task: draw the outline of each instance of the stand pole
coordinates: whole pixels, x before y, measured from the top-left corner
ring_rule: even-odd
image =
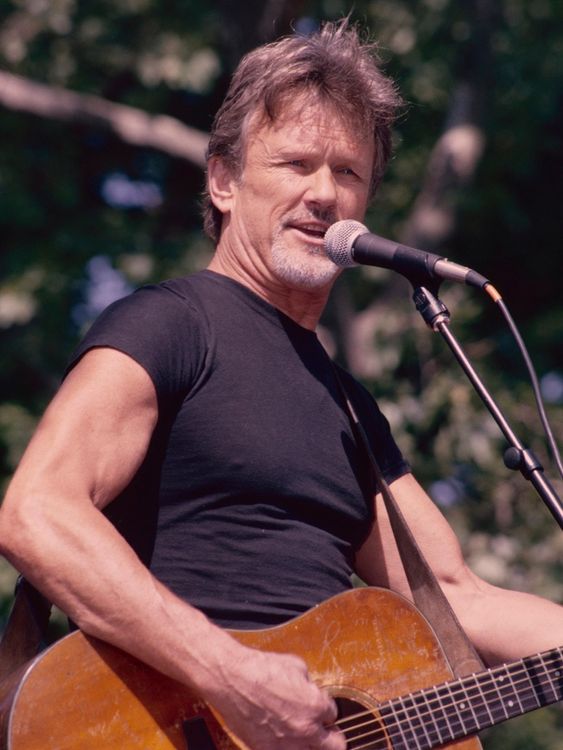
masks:
[[[506,467],[513,470],[519,470],[526,480],[530,481],[559,525],[563,530],[563,504],[549,481],[545,476],[543,467],[533,451],[525,447],[517,437],[458,342],[449,327],[450,315],[448,310],[441,300],[425,287],[415,285],[413,297],[416,307],[429,327],[433,330],[441,334],[477,392],[503,433],[510,445],[504,453],[504,462]]]

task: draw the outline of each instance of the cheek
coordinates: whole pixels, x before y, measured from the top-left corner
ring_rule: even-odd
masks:
[[[341,194],[339,202],[341,211],[345,212],[352,218],[363,218],[368,204],[368,197],[364,191],[357,192],[359,191],[349,190]]]

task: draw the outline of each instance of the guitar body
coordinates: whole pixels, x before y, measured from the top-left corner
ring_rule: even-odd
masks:
[[[220,718],[193,692],[110,645],[76,632],[63,638],[0,686],[0,749],[5,750],[240,750],[244,747],[223,728]],[[338,595],[284,625],[265,630],[232,632],[239,641],[261,650],[297,654],[306,661],[312,678],[349,706],[352,700],[355,711],[370,710],[375,728],[373,743],[360,745],[375,750],[394,750],[377,708],[381,702],[449,680],[452,676],[433,631],[416,609],[402,597],[380,588],[359,588]],[[446,745],[457,750],[478,750],[482,746],[475,737]]]

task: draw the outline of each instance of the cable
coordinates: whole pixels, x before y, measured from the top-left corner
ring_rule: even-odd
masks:
[[[490,282],[484,286],[484,290],[488,293],[502,313],[516,341],[528,370],[539,414],[547,439],[553,457],[561,478],[563,479],[563,464],[561,458],[545,408],[537,375],[525,344],[513,319],[501,295]]]

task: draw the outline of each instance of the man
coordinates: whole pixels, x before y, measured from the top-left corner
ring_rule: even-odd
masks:
[[[63,385],[46,412],[11,484],[0,514],[1,551],[84,631],[114,644],[191,687],[219,710],[232,730],[252,750],[344,749],[344,739],[331,725],[337,713],[332,699],[309,680],[304,664],[297,657],[262,653],[237,643],[221,626],[258,627],[284,621],[348,585],[352,568],[367,582],[409,593],[380,497],[372,501],[369,474],[357,450],[330,363],[313,332],[339,270],[324,256],[323,235],[330,224],[341,219],[361,220],[389,156],[389,130],[398,97],[353,29],[344,24],[329,25],[311,38],[295,36],[253,52],[240,65],[214,127],[209,151],[207,229],[217,240],[216,254],[206,272],[139,291],[103,314],[75,355]],[[499,590],[477,579],[464,565],[454,534],[410,473],[375,405],[350,377],[342,375],[383,470],[423,550],[470,637],[487,662],[505,660],[563,643],[563,609],[529,595]]]

